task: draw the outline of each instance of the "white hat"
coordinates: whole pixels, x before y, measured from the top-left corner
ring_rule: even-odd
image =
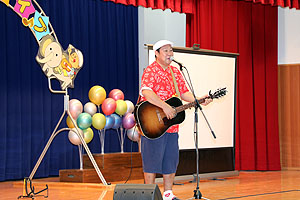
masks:
[[[173,43],[167,40],[159,40],[161,41],[157,41],[153,46],[153,50],[155,51],[162,47],[162,46],[170,44],[168,45],[171,45],[173,48]]]

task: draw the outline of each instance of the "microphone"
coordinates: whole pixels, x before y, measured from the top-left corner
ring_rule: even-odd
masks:
[[[176,63],[180,66],[180,71],[182,71],[183,67],[182,63],[179,62],[175,60],[173,56],[169,58],[171,59],[170,60]]]

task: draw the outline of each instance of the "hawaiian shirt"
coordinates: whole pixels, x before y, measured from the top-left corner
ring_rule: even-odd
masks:
[[[142,90],[146,89],[150,89],[154,91],[159,97],[160,99],[164,101],[174,96],[176,96],[176,92],[171,72],[169,67],[171,67],[175,77],[180,95],[184,93],[189,91],[187,87],[183,77],[180,71],[175,67],[170,65],[166,70],[161,67],[155,60],[154,62],[145,69],[143,74],[142,79],[140,94]],[[167,132],[171,133],[178,132],[179,125],[174,125],[167,130]],[[145,101],[146,99],[141,94],[141,101]]]

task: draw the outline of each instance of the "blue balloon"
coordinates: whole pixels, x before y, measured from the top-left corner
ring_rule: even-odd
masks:
[[[86,113],[82,113],[78,116],[77,120],[77,124],[79,128],[83,130],[89,128],[91,126],[92,122],[92,118],[90,114]]]
[[[109,129],[113,127],[115,122],[115,118],[113,116],[109,115],[107,116],[106,117],[106,124],[104,128],[105,129]]]
[[[121,125],[122,123],[122,119],[119,115],[115,114],[110,115],[115,118],[114,119],[114,121],[115,119],[114,124],[112,128],[114,129],[118,129]]]

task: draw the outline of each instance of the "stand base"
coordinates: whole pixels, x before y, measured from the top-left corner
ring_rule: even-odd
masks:
[[[132,169],[131,176],[130,173],[131,169],[131,153],[125,152],[127,153],[118,153],[96,154],[92,154],[96,162],[104,177],[107,182],[126,181],[130,174],[130,181],[131,180],[136,180],[144,178],[142,164],[141,154],[138,152],[132,152]],[[99,183],[100,180],[96,172],[93,168],[93,166],[89,159],[87,155],[83,155],[83,170],[77,169],[72,169],[60,170],[59,172],[60,182],[69,182],[92,183]]]

